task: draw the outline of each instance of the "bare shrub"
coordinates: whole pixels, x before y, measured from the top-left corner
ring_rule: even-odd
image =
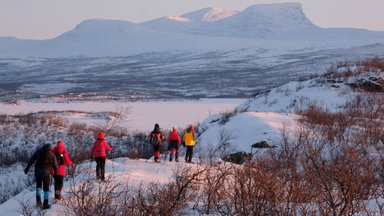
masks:
[[[219,124],[223,125],[229,121],[231,117],[235,116],[237,114],[236,111],[237,110],[230,110],[230,111],[228,110],[221,114],[221,118],[220,119]]]
[[[30,202],[22,201],[18,200],[19,206],[18,214],[19,212],[21,215],[28,216],[33,216],[34,208],[34,207]]]
[[[74,134],[78,132],[76,131],[87,131],[88,129],[87,124],[85,123],[74,122],[70,124],[69,129],[69,133]]]
[[[114,135],[121,134],[122,131],[126,132],[124,131],[126,130],[122,130],[122,123],[129,120],[129,116],[131,113],[131,107],[116,106],[114,111],[109,113],[109,115],[105,121],[100,123],[96,126],[97,131],[103,131],[107,134],[116,134]],[[124,135],[126,134],[125,132]]]
[[[363,67],[365,71],[378,72],[383,72],[384,70],[384,58],[374,57],[374,58],[362,60],[359,65]]]
[[[310,195],[312,203],[318,203],[316,208],[321,214],[328,215],[352,215],[365,211],[366,205],[364,201],[376,196],[379,186],[377,183],[377,174],[378,160],[370,153],[379,139],[375,139],[377,136],[377,125],[373,131],[371,125],[366,123],[369,118],[369,122],[373,122],[378,116],[373,114],[370,107],[367,112],[365,106],[355,106],[347,105],[350,109],[343,112],[335,113],[325,112],[317,108],[309,107],[308,112],[304,112],[305,117],[296,136],[300,144],[302,153],[300,159],[304,172],[303,179],[307,184],[311,186]],[[365,99],[358,97],[355,104],[362,104],[366,103]]]
[[[267,164],[261,161],[260,162],[247,166],[241,167],[234,169],[231,175],[225,178],[226,182],[219,192],[220,197],[225,197],[218,207],[218,211],[222,214],[235,215],[274,215],[278,214],[275,208],[277,204],[276,199],[277,198],[276,193],[278,189],[274,179],[270,172],[268,172]]]
[[[221,127],[219,132],[218,139],[217,152],[218,152],[220,157],[224,157],[226,155],[230,153],[228,152],[233,152],[234,150],[232,146],[231,145],[231,140],[234,139],[232,132],[224,127]]]
[[[380,73],[384,71],[384,58],[375,57],[356,62],[338,63],[337,67],[332,66],[323,76],[331,80],[341,80],[346,81],[348,77],[356,76],[356,77],[361,75],[363,74],[374,73]],[[346,68],[342,71],[338,71],[338,68],[340,68],[344,67]]]
[[[45,114],[40,117],[40,122],[43,124],[47,124],[59,127],[66,127],[68,124],[69,123],[67,119],[57,115],[51,114]]]
[[[185,210],[187,207],[189,202],[194,199],[194,195],[196,188],[196,184],[199,183],[200,177],[205,171],[205,169],[199,169],[193,170],[188,168],[184,168],[175,172],[175,181],[167,184],[150,183],[149,185],[145,186],[142,183],[136,192],[135,197],[135,205],[140,213],[140,215],[185,215]]]
[[[73,178],[71,181],[71,186],[67,194],[68,198],[63,201],[64,207],[62,212],[66,215],[184,215],[190,201],[194,199],[194,193],[201,176],[205,169],[191,169],[187,167],[175,170],[175,180],[165,184],[155,183],[148,183],[142,182],[137,186],[128,184],[124,187],[119,183],[114,182],[109,176],[104,182],[99,183],[94,181],[90,176],[86,177],[83,181],[77,184]]]
[[[206,167],[205,172],[201,176],[201,184],[199,184],[199,191],[197,194],[195,202],[193,209],[199,213],[199,214],[206,215],[217,213],[219,213],[224,210],[222,207],[222,203],[225,203],[225,198],[221,192],[226,183],[227,178],[231,177],[232,170],[231,167],[233,166],[227,166],[223,165],[219,166],[212,166],[212,164]]]
[[[83,216],[90,215],[117,215],[118,207],[114,201],[118,197],[122,194],[122,191],[118,190],[120,185],[118,184],[113,184],[109,175],[103,183],[97,183],[90,178],[87,179],[77,184],[76,184],[72,178],[69,194],[69,198],[64,200],[63,204],[66,208],[62,209],[66,215],[79,215]]]
[[[20,124],[31,125],[29,126],[34,125],[38,122],[38,118],[31,114],[26,114],[28,115],[19,115],[15,116],[18,120]]]

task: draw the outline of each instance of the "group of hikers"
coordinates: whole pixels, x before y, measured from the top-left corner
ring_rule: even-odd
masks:
[[[186,149],[185,162],[190,163],[192,162],[193,148],[195,144],[195,136],[194,127],[191,123],[188,128],[184,133],[182,141],[181,140],[177,127],[173,127],[168,137],[168,149],[170,153],[169,161],[172,161],[175,155],[175,161],[179,163],[179,157],[180,147],[181,143]],[[150,135],[150,143],[153,147],[154,153],[154,161],[159,163],[160,154],[160,150],[163,143],[166,139],[158,124],[155,124],[154,128]]]
[[[63,187],[64,177],[66,173],[66,166],[69,166],[73,164],[65,148],[63,141],[59,140],[53,150],[51,144],[46,144],[36,150],[30,159],[24,171],[26,175],[31,167],[34,163],[35,170],[36,192],[36,205],[42,209],[46,209],[50,208],[49,199],[49,186],[51,182],[51,177],[53,174],[54,182],[54,194],[55,200],[61,200],[62,198],[61,192]],[[153,152],[154,162],[160,163],[160,150],[165,140],[168,141],[168,149],[170,152],[169,161],[173,161],[174,157],[176,162],[179,162],[180,145],[183,144],[186,148],[185,163],[192,163],[193,150],[195,143],[195,137],[194,126],[190,124],[184,134],[182,140],[176,127],[173,127],[171,132],[169,133],[168,140],[166,138],[160,128],[159,124],[155,124],[153,131],[149,134],[149,142],[153,148]],[[104,132],[100,131],[95,142],[90,152],[90,157],[96,161],[96,179],[103,181],[105,180],[106,151],[112,151],[112,149],[106,141]],[[43,190],[43,203],[41,200],[41,190]]]

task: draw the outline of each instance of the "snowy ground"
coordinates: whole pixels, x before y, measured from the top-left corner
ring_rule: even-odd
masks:
[[[292,131],[295,129],[297,115],[293,114],[296,109],[304,108],[312,104],[318,104],[331,111],[337,111],[349,99],[354,97],[357,93],[352,91],[346,83],[327,83],[322,78],[300,82],[291,82],[250,99],[246,101],[229,99],[224,100],[176,101],[167,101],[127,103],[117,103],[121,104],[132,105],[132,114],[131,129],[151,130],[155,122],[160,124],[164,128],[169,128],[173,125],[184,127],[188,123],[202,121],[201,128],[204,132],[199,138],[196,150],[201,150],[201,146],[215,145],[219,142],[220,131],[230,131],[230,144],[238,151],[251,151],[250,145],[261,140],[266,140],[271,144],[278,145],[281,138],[281,132],[285,127]],[[107,161],[107,175],[111,175],[116,182],[129,182],[136,185],[142,181],[166,182],[172,181],[173,171],[179,166],[195,166],[191,164],[166,162],[159,164],[155,164],[150,161],[142,160],[132,160],[124,158],[120,158]],[[99,111],[112,110],[116,107],[116,103],[49,103],[23,102],[19,105],[1,105],[0,113],[15,114],[22,112],[36,112],[42,110],[76,110]],[[18,215],[19,204],[17,200],[33,200],[34,191],[25,190],[0,206],[0,212],[5,215]],[[221,115],[215,114],[236,108],[236,112],[224,123],[220,123]],[[46,215],[60,215],[60,205],[58,204],[48,211]],[[90,170],[94,169],[95,164],[87,162],[83,165]],[[374,209],[376,204],[372,203],[369,207]],[[11,175],[23,175],[20,169],[18,174]],[[69,186],[67,181],[65,188]]]
[[[113,183],[121,183],[122,185],[131,184],[138,184],[142,182],[151,182],[166,183],[172,180],[174,172],[178,167],[189,166],[196,166],[193,164],[187,164],[183,162],[178,163],[165,161],[166,162],[160,164],[147,160],[142,159],[138,160],[133,160],[125,158],[120,158],[112,160],[107,160],[106,167],[106,178],[111,177]],[[0,209],[1,215],[12,216],[16,216],[20,215],[19,211],[20,207],[19,201],[28,201],[34,204],[35,198],[35,191],[31,191],[31,189],[26,189],[6,202],[0,205]],[[60,203],[52,206],[50,210],[46,211],[47,215],[63,215],[60,211],[61,206]],[[85,171],[89,171],[89,173],[94,174],[96,163],[94,162],[86,162],[82,165],[85,169]],[[63,196],[65,197],[66,192],[70,186],[68,181],[64,183]],[[53,196],[52,191],[49,195]],[[51,190],[53,189],[51,185]]]

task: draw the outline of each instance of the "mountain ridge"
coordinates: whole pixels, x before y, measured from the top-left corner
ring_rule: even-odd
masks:
[[[81,22],[73,29],[62,34],[55,38],[47,40],[23,40],[7,37],[0,37],[0,57],[62,57],[85,56],[91,57],[114,56],[125,56],[148,52],[166,52],[171,51],[204,52],[221,50],[225,52],[247,48],[252,48],[270,50],[277,49],[281,52],[285,52],[295,46],[299,49],[304,48],[302,44],[306,44],[323,49],[326,44],[341,46],[362,45],[377,43],[384,43],[384,32],[377,32],[357,29],[341,28],[325,29],[315,25],[305,16],[300,3],[281,3],[277,4],[261,4],[251,6],[240,12],[228,9],[222,9],[215,7],[205,8],[176,17],[165,17],[142,23],[134,23],[127,21],[117,20],[92,19]]]

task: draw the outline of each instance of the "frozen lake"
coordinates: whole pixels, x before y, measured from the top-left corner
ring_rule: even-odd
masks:
[[[138,102],[85,102],[63,103],[58,103],[52,102],[48,103],[23,101],[18,105],[6,104],[0,104],[0,113],[12,115],[23,113],[24,114],[42,111],[66,111],[68,110],[94,112],[115,111],[117,107],[130,107],[131,113],[129,116],[130,120],[124,124],[129,127],[130,130],[142,130],[147,131],[152,130],[155,123],[157,123],[164,129],[169,129],[173,126],[181,127],[185,127],[187,124],[201,122],[210,115],[221,113],[233,109],[246,100],[244,99],[201,99],[199,100],[173,101],[160,101]],[[86,121],[89,125],[93,121],[89,119],[84,119],[79,116],[73,116],[72,120],[81,122]]]

